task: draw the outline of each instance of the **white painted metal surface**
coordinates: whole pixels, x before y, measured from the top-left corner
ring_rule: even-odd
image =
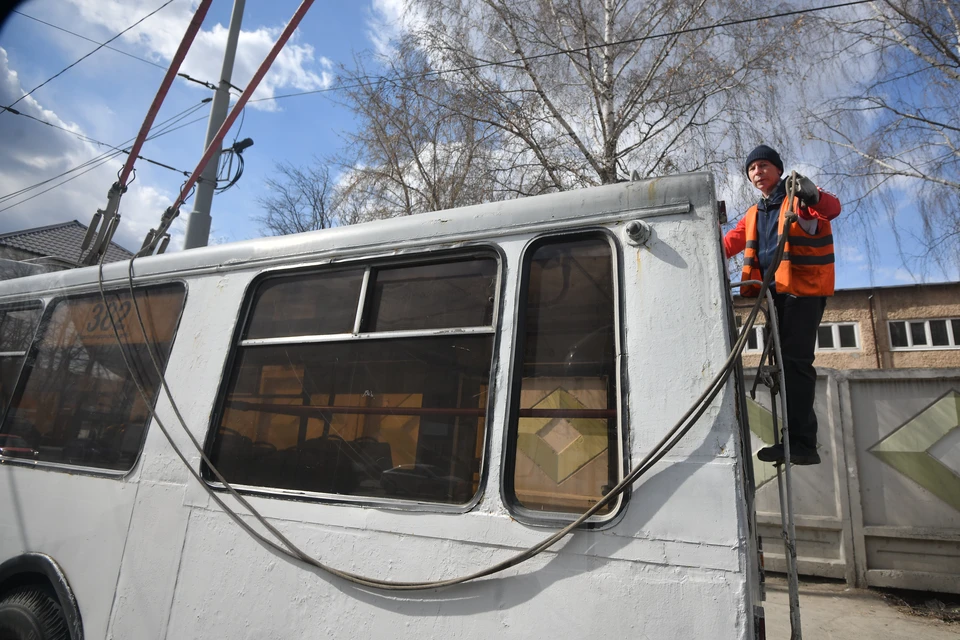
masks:
[[[192,480],[154,424],[135,470],[122,479],[4,465],[0,468],[0,508],[3,514],[0,561],[26,551],[47,552],[61,564],[78,597],[87,638],[145,639],[334,637],[339,638],[583,638],[752,638],[758,594],[756,546],[749,532],[732,382],[685,439],[634,488],[617,517],[598,529],[580,531],[544,554],[503,574],[444,590],[396,594],[362,589],[281,558],[254,542],[211,501],[205,489]],[[518,301],[518,267],[523,249],[537,235],[581,229],[609,229],[619,244],[624,327],[623,362],[628,464],[639,461],[685,411],[725,361],[730,340],[725,322],[726,295],[712,178],[701,173],[435,213],[313,233],[200,249],[136,261],[137,282],[180,280],[187,284],[187,300],[167,370],[171,390],[191,431],[205,439],[244,297],[252,280],[266,269],[427,252],[470,245],[495,246],[502,252],[503,305],[491,385],[495,398],[488,420],[486,472],[479,502],[466,513],[405,510],[255,496],[250,501],[286,534],[325,563],[366,575],[403,580],[445,578],[473,572],[540,541],[556,529],[517,522],[502,498],[503,447]],[[15,280],[0,285],[0,303],[64,292],[95,291],[95,268]],[[200,459],[178,427],[169,402],[161,396],[156,408],[196,466]],[[653,235],[639,248],[626,242],[626,223],[639,218],[649,223]],[[126,278],[126,263],[106,266],[106,279],[114,284]]]

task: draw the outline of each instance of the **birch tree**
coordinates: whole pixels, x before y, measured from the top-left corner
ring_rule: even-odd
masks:
[[[420,15],[429,16],[415,32],[437,69],[446,70],[460,91],[470,96],[467,116],[502,133],[504,155],[529,168],[515,186],[516,192],[526,194],[616,182],[636,172],[643,177],[720,167],[760,140],[776,143],[782,134],[776,78],[791,31],[788,24],[749,24],[718,29],[711,25],[769,11],[768,5],[695,0],[413,0]]]
[[[949,265],[960,266],[960,55],[960,4],[955,0],[879,0],[853,16],[828,21],[835,48],[828,53],[858,60],[855,71],[865,67],[871,71],[863,78],[848,74],[846,90],[839,97],[808,112],[811,136],[828,144],[836,151],[832,171],[845,179],[848,190],[858,194],[852,205],[860,204],[861,224],[876,227],[875,209],[886,209],[895,235],[912,234],[927,247],[922,258],[931,258],[949,273]],[[913,205],[920,214],[921,225],[905,228],[899,221],[899,213]]]
[[[345,136],[345,149],[338,158],[343,175],[339,189],[344,206],[352,206],[360,218],[382,218],[464,206],[502,198],[497,189],[493,155],[498,146],[499,131],[467,114],[473,113],[470,96],[457,91],[444,76],[435,73],[424,53],[409,36],[396,43],[395,55],[375,74],[367,70],[368,59],[358,58],[353,69],[341,69],[340,81],[342,101],[356,116],[357,128]]]
[[[329,166],[316,159],[312,165],[305,167],[298,167],[288,163],[279,163],[276,167],[276,176],[266,179],[267,195],[256,199],[263,211],[262,215],[254,217],[264,235],[283,235],[330,228],[340,223],[335,201],[337,197],[335,186],[331,179]]]

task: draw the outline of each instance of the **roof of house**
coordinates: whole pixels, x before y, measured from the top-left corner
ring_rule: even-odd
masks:
[[[75,220],[70,222],[12,232],[0,235],[0,246],[7,246],[30,252],[42,256],[49,256],[76,266],[80,262],[80,247],[88,227]],[[111,241],[106,253],[106,262],[115,262],[130,259],[134,254]]]

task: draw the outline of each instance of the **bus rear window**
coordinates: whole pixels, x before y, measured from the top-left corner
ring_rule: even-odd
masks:
[[[107,292],[106,299],[115,320],[122,348],[134,372],[127,369],[108,313],[99,293],[67,298],[55,302],[41,325],[38,337],[27,358],[19,384],[3,426],[3,433],[17,436],[35,460],[122,471],[131,469],[140,452],[150,413],[134,382],[134,375],[146,391],[150,404],[154,402],[159,384],[159,377],[146,350],[151,348],[161,367],[165,366],[183,304],[185,292],[182,285],[172,284],[137,289],[136,298],[147,333],[142,332],[129,290]]]
[[[495,258],[486,257],[367,269],[364,288],[354,272],[305,273],[298,277],[312,284],[303,290],[295,285],[296,276],[281,276],[288,289],[321,292],[341,291],[339,298],[308,296],[296,302],[304,338],[292,341],[277,323],[274,337],[247,329],[235,355],[210,452],[212,462],[228,482],[243,485],[366,498],[457,504],[468,503],[478,492],[494,334],[493,311],[498,269]],[[251,324],[262,318],[263,290],[272,290],[281,278],[268,278],[254,291]],[[361,320],[346,336],[339,327],[330,336],[309,327],[329,327],[331,316]]]
[[[563,237],[543,241],[529,251],[524,263],[526,301],[522,301],[513,411],[510,425],[511,467],[506,471],[508,492],[520,507],[533,512],[582,513],[598,501],[619,479],[621,454],[618,433],[615,302],[612,249],[608,241],[599,235],[575,238]],[[600,514],[611,511],[607,506]]]

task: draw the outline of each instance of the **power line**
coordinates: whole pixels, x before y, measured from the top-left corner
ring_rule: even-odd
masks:
[[[163,70],[167,70],[167,67],[158,63],[111,46],[65,28],[26,14],[14,9],[12,12],[50,27],[98,45],[104,45],[102,47]],[[177,75],[185,80],[199,84],[215,91],[218,88],[213,83],[197,79],[190,76],[185,73],[178,73]],[[230,86],[242,93],[243,92],[232,85]]]
[[[1,212],[41,195],[74,179],[100,166],[105,162],[130,151],[122,148],[108,144],[70,130],[19,112],[13,111],[19,115],[24,115],[31,119],[74,135],[86,141],[107,147],[112,150],[99,155],[57,175],[37,183],[0,197],[0,202],[4,202],[75,172],[84,169],[88,169],[79,174],[50,187],[43,191],[28,197],[0,210]],[[171,126],[193,113],[211,100],[209,98],[159,123],[161,130],[146,139],[152,140],[205,119],[206,115],[177,126]],[[145,161],[188,176],[188,173],[165,164],[145,157],[138,156]],[[127,144],[134,139],[130,138],[122,144]]]
[[[147,139],[153,139],[171,132],[203,119],[203,117],[180,126],[171,128],[175,124],[184,118],[195,112],[212,99],[208,98],[199,103],[163,121],[157,125],[160,129]],[[96,162],[106,155],[112,155],[111,152],[105,152],[60,174],[14,192],[0,196],[0,202],[7,200],[32,190],[75,171],[82,169],[91,163]],[[22,115],[46,125],[65,131],[91,143],[107,147],[114,151],[123,152],[122,147],[132,142],[134,138],[129,138],[118,146],[111,145],[59,126],[19,112],[10,110],[18,115]]]
[[[15,105],[42,87],[106,46],[124,34],[137,26],[173,2],[175,0],[167,0],[165,3],[153,11],[144,16],[134,23],[105,42],[99,45],[93,50],[88,53],[56,74],[35,87],[12,103],[11,107]],[[10,107],[0,107],[4,110],[0,112],[1,113]]]
[[[23,17],[37,22],[87,41],[101,46],[102,47],[161,69],[166,71],[166,67],[162,65],[147,59],[111,46],[65,28],[40,19],[17,10],[13,10],[10,12],[19,15]]]
[[[40,196],[69,182],[101,166],[116,157],[129,152],[122,150],[112,152],[108,152],[92,160],[86,162],[57,177],[61,177],[68,173],[92,164],[96,163],[80,173],[49,187],[42,191],[34,194],[6,207],[0,209],[0,213]],[[196,119],[153,137],[158,137],[189,125],[206,119],[206,115]],[[148,159],[140,156],[144,160],[184,174],[185,176],[189,176],[188,172],[179,170]],[[49,182],[56,179],[55,177],[43,182]]]
[[[42,195],[71,181],[99,167],[122,153],[118,151],[110,154],[99,162],[79,173],[66,179],[61,182],[51,186],[44,190],[8,206],[0,210],[2,212],[17,206]]]
[[[604,47],[638,43],[658,39],[769,20],[806,14],[870,3],[876,0],[854,0],[852,1],[811,8],[795,10],[755,17],[728,21],[705,26],[695,27],[594,45],[565,49],[523,57],[518,57],[502,61],[488,61],[458,68],[428,71],[423,73],[397,77],[379,76],[363,76],[364,81],[383,81],[394,82],[421,79],[500,66],[504,67],[526,62],[562,55],[584,53]],[[362,82],[351,84],[280,95],[248,101],[250,103],[338,91],[365,87]]]

